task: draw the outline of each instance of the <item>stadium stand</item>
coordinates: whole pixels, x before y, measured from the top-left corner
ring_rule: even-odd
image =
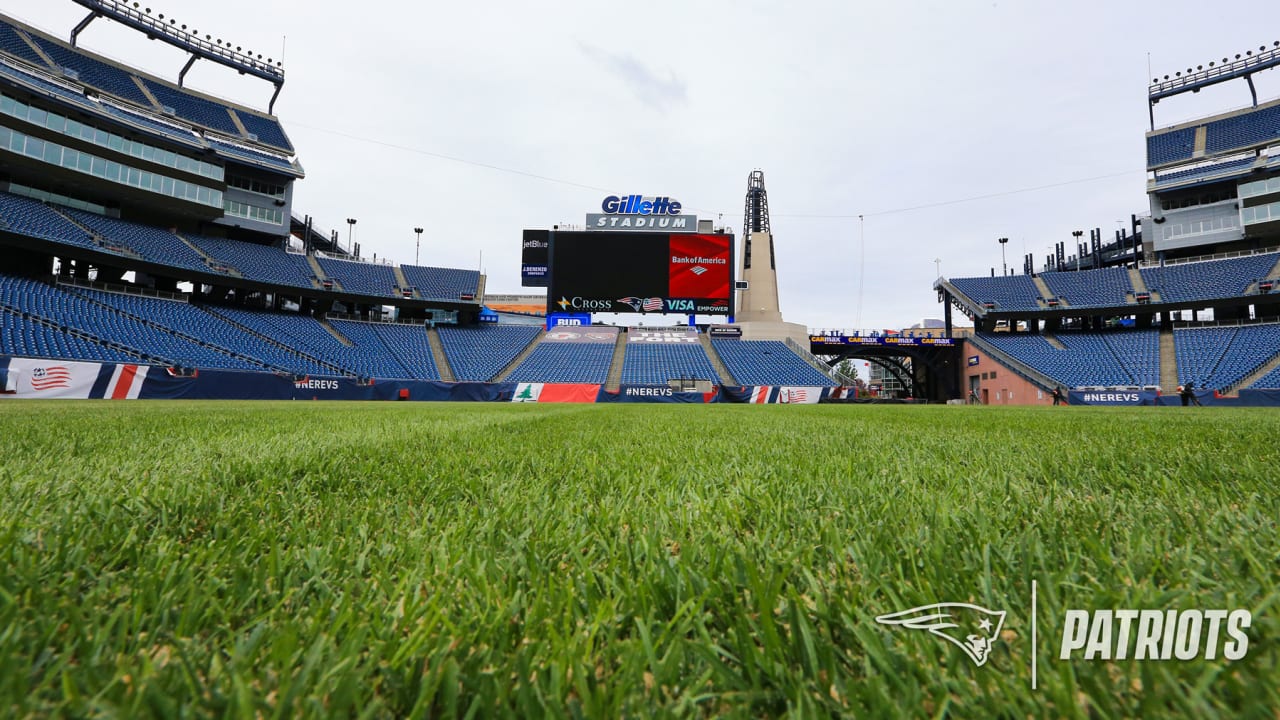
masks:
[[[171,232],[154,227],[120,220],[69,208],[64,208],[60,210],[77,222],[102,236],[111,243],[128,247],[144,259],[160,264],[206,272],[210,270],[202,257]]]
[[[21,68],[0,62],[0,76],[27,88],[38,90],[53,98],[78,107],[96,112],[101,108],[100,104],[89,99],[82,94]]]
[[[318,262],[327,277],[337,280],[345,292],[376,296],[398,297],[396,289],[397,283],[393,268],[389,265],[370,263],[351,260],[341,260],[319,257]]]
[[[1250,388],[1261,389],[1275,389],[1280,388],[1280,367],[1277,367],[1264,375],[1251,385]]]
[[[721,338],[712,338],[711,343],[732,376],[742,385],[834,386],[836,382],[815,369],[788,348],[785,343],[776,341],[751,341]]]
[[[129,72],[66,48],[49,40],[33,38],[39,46],[60,68],[73,70],[77,81],[145,107],[152,107],[152,103],[134,81],[134,76]]]
[[[406,374],[404,369],[383,354],[381,344],[372,345],[344,344],[318,321],[310,316],[290,313],[280,313],[225,307],[210,307],[209,311],[258,334],[276,339],[326,363],[343,368],[348,375],[363,377],[400,377]]]
[[[1205,150],[1207,154],[1216,154],[1232,150],[1280,140],[1280,105],[1274,105],[1231,117],[1225,118],[1211,122],[1206,125],[1206,145]]]
[[[26,357],[103,362],[137,363],[139,357],[72,333],[38,322],[15,311],[0,307],[0,354]]]
[[[330,320],[331,325],[355,345],[362,348],[362,365],[367,371],[360,374],[371,377],[405,379],[438,380],[439,376],[430,348],[425,327],[420,325],[399,325],[343,320]]]
[[[171,331],[186,336],[206,345],[248,358],[269,368],[301,375],[316,374],[329,374],[328,370],[294,352],[290,352],[257,336],[230,325],[220,318],[186,302],[78,288],[70,288],[70,292],[116,310],[123,314],[159,324]]]
[[[238,137],[242,134],[231,118],[230,108],[225,105],[184,93],[152,81],[143,80],[144,84],[162,106],[172,109],[175,115],[191,122]]]
[[[1045,272],[1040,274],[1046,285],[1057,297],[1073,307],[1112,307],[1126,304],[1133,288],[1126,268],[1115,267],[1087,271],[1065,272]]]
[[[206,141],[219,155],[242,161],[248,161],[256,164],[263,165],[292,174],[297,174],[298,171],[291,162],[281,157],[261,152],[257,152],[241,146],[219,141],[211,137],[205,137]]]
[[[103,111],[115,118],[131,124],[153,135],[172,141],[176,141],[203,149],[203,145],[200,140],[191,129],[182,128],[155,120],[138,113],[126,111],[104,103],[98,107]]]
[[[1035,310],[1039,308],[1036,302],[1039,293],[1032,279],[1024,274],[1005,277],[988,277],[958,278],[950,280],[954,286],[977,304],[993,303],[996,310]]]
[[[47,67],[44,61],[19,34],[18,30],[11,25],[0,20],[0,50],[39,67]]]
[[[0,275],[0,304],[75,331],[155,363],[190,368],[208,368],[238,370],[265,370],[262,364],[237,357],[221,349],[203,345],[133,316],[119,312],[85,297],[29,279]]]
[[[1005,333],[980,334],[981,338],[1009,355],[1069,387],[1111,387],[1154,386],[1159,384],[1159,336],[1156,330],[1133,330],[1104,333],[1062,333],[1055,336],[1065,349],[1057,348],[1041,335]]]
[[[506,378],[509,382],[585,383],[602,384],[606,382],[615,347],[613,343],[543,342]]]
[[[719,384],[718,376],[700,343],[661,343],[629,342],[622,368],[621,382],[625,384],[648,385],[664,385],[671,379],[695,379],[712,380],[715,384]]]
[[[497,325],[474,327],[438,327],[438,334],[447,359],[456,379],[460,381],[490,381],[543,331],[537,326],[509,326]]]
[[[1190,185],[1202,179],[1208,179],[1221,180],[1246,175],[1257,160],[1255,156],[1233,159],[1193,168],[1168,172],[1157,173],[1156,180],[1157,187],[1161,188],[1171,185]]]
[[[1159,292],[1161,302],[1177,302],[1220,299],[1241,296],[1252,283],[1267,276],[1280,258],[1278,252],[1235,258],[1231,258],[1200,262],[1141,268],[1140,273],[1148,289]]]
[[[0,231],[7,231],[16,234],[97,250],[102,249],[87,232],[74,224],[43,203],[21,196],[0,192]]]
[[[1181,382],[1193,381],[1200,388],[1222,390],[1232,386],[1280,352],[1280,325],[1268,324],[1234,327],[1180,328],[1173,331]]]
[[[1147,136],[1147,149],[1148,167],[1152,168],[1192,158],[1196,131],[1195,128],[1185,128]]]
[[[290,152],[294,149],[279,123],[273,119],[260,116],[242,110],[235,112],[247,131],[257,138],[259,142]]]
[[[408,265],[401,265],[401,269],[410,285],[416,288],[422,297],[428,299],[438,299],[457,300],[463,294],[478,294],[480,273],[479,271]]]
[[[240,241],[208,237],[185,233],[184,237],[206,254],[218,262],[234,268],[248,279],[294,287],[313,288],[314,274],[304,255],[287,252],[281,248]]]

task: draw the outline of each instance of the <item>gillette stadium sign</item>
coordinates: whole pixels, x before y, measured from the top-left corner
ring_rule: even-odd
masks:
[[[590,230],[639,231],[662,230],[672,232],[697,232],[697,216],[681,215],[682,203],[667,196],[646,196],[632,194],[623,196],[614,195],[606,196],[601,205],[602,213],[589,213],[586,217],[586,228]]]

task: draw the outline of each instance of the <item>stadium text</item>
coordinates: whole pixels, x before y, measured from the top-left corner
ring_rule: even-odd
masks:
[[[1139,403],[1141,396],[1136,393],[1086,393],[1082,396],[1085,402],[1090,402],[1103,403],[1107,402],[1120,403]]]
[[[1059,658],[1068,661],[1079,650],[1084,660],[1171,660],[1216,659],[1220,648],[1223,658],[1240,661],[1248,651],[1248,637],[1243,630],[1251,625],[1251,613],[1247,610],[1151,610],[1117,609],[1113,610],[1067,610]]]
[[[575,296],[571,301],[562,296],[561,300],[555,303],[563,310],[567,310],[571,308],[575,310],[600,311],[610,311],[613,306],[613,302],[609,300],[590,300]]]
[[[682,207],[680,202],[672,200],[668,196],[648,197],[637,195],[618,196],[612,195],[605,198],[602,204],[602,211],[607,214],[642,215],[679,215]]]
[[[669,397],[674,395],[674,391],[670,388],[628,388],[624,391],[627,396],[649,397]]]
[[[671,256],[671,264],[705,264],[722,265],[727,264],[727,259],[722,258],[689,257],[687,256]]]
[[[303,381],[295,382],[295,389],[322,390],[339,390],[339,382],[336,380],[327,380],[310,379]]]
[[[690,229],[689,217],[622,216],[616,215],[588,215],[588,223],[597,228],[664,229]]]

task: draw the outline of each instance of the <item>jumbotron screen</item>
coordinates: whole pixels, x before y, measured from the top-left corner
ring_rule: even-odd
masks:
[[[684,314],[731,315],[734,266],[732,234],[717,234],[555,231],[550,238],[550,265],[551,279],[548,306],[548,312],[606,312],[621,313],[644,312]]]

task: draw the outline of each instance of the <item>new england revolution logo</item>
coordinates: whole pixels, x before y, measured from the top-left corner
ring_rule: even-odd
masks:
[[[998,636],[1006,615],[1006,611],[994,611],[967,603],[938,603],[875,617],[876,622],[885,625],[898,625],[911,629],[924,630],[957,646],[980,668],[986,663],[994,641]]]

